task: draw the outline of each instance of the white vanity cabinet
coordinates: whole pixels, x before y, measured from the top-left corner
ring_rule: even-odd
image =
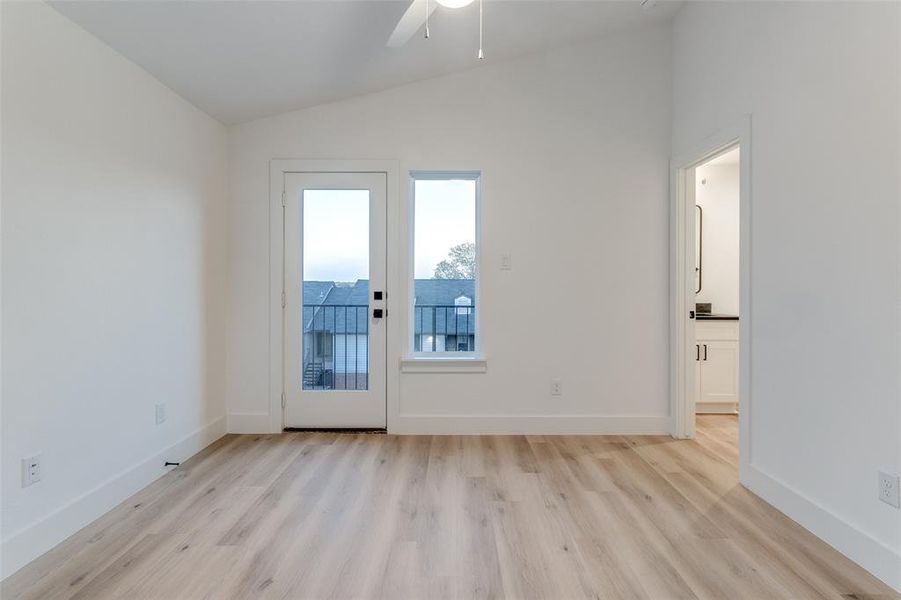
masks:
[[[739,324],[738,320],[697,320],[695,324],[696,336],[696,413],[737,413],[739,402],[739,344],[738,340]]]

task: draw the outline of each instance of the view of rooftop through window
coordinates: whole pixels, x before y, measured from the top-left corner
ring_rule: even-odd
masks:
[[[303,194],[303,326],[302,381],[303,389],[331,390],[336,389],[367,390],[369,382],[368,285],[370,253],[369,190],[307,190]]]
[[[367,190],[305,190],[303,205],[303,389],[368,389],[369,216],[369,194]],[[414,352],[471,352],[475,350],[476,199],[476,181],[472,179],[426,179],[414,181]]]
[[[476,285],[476,179],[427,177],[414,179],[414,250],[413,351],[418,352],[474,352],[476,348],[475,291]]]

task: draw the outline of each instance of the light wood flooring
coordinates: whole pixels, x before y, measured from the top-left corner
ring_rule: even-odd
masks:
[[[676,441],[666,437],[492,436],[476,437],[314,433],[227,436],[8,579],[2,586],[3,599],[103,598],[152,599],[307,598],[609,598],[834,599],[895,598],[890,589],[737,484],[736,418],[728,416],[700,416],[697,441]]]

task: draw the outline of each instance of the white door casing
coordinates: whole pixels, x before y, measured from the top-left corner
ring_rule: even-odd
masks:
[[[386,428],[386,371],[387,311],[386,234],[387,174],[375,172],[286,172],[283,179],[284,217],[284,303],[283,318],[284,360],[284,426],[299,428]],[[369,245],[368,289],[362,303],[366,308],[350,309],[354,316],[349,318],[346,305],[307,310],[325,312],[318,325],[332,328],[324,334],[330,338],[327,346],[316,345],[316,353],[324,346],[335,360],[325,381],[335,382],[341,376],[341,385],[304,385],[304,352],[310,353],[312,337],[323,340],[323,333],[308,332],[304,342],[304,332],[310,325],[304,314],[303,304],[316,304],[317,298],[303,299],[304,193],[319,193],[324,190],[356,190],[368,193]],[[348,352],[363,361],[368,375],[356,389],[344,389],[349,374],[338,375],[336,365],[348,357]],[[375,309],[384,310],[382,318],[372,317]],[[374,300],[374,291],[382,291],[382,300]],[[361,316],[365,320],[358,326],[356,322]],[[353,320],[353,334],[347,333]]]
[[[670,172],[671,215],[670,240],[671,257],[670,367],[670,399],[672,436],[679,438],[694,437],[695,389],[696,374],[699,367],[695,362],[695,322],[689,315],[694,306],[695,203],[693,196],[695,166],[737,145],[741,150],[739,169],[740,206],[739,261],[739,303],[741,310],[739,325],[738,359],[740,411],[739,416],[739,473],[742,484],[747,482],[753,460],[752,423],[753,400],[751,386],[752,363],[751,359],[753,306],[751,296],[751,216],[752,212],[751,161],[753,154],[751,142],[752,116],[746,115],[711,135],[677,149],[671,161]]]

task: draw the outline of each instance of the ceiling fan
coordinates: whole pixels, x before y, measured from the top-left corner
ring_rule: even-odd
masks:
[[[407,43],[420,29],[425,24],[425,37],[429,37],[428,20],[438,5],[452,9],[462,8],[470,4],[475,0],[412,0],[409,6],[398,22],[386,44],[387,47],[396,48],[400,47]],[[482,0],[479,0],[479,59],[483,59],[482,44]]]
[[[428,24],[429,18],[439,5],[451,9],[459,9],[471,4],[476,0],[411,0],[407,9],[398,22],[395,28],[387,41],[386,46],[390,48],[398,48],[404,45],[425,25],[425,37],[429,38],[429,28]],[[478,58],[483,59],[482,43],[483,31],[483,21],[482,0],[478,0],[479,4],[479,47]],[[646,12],[651,12],[660,0],[639,0],[641,8]]]

